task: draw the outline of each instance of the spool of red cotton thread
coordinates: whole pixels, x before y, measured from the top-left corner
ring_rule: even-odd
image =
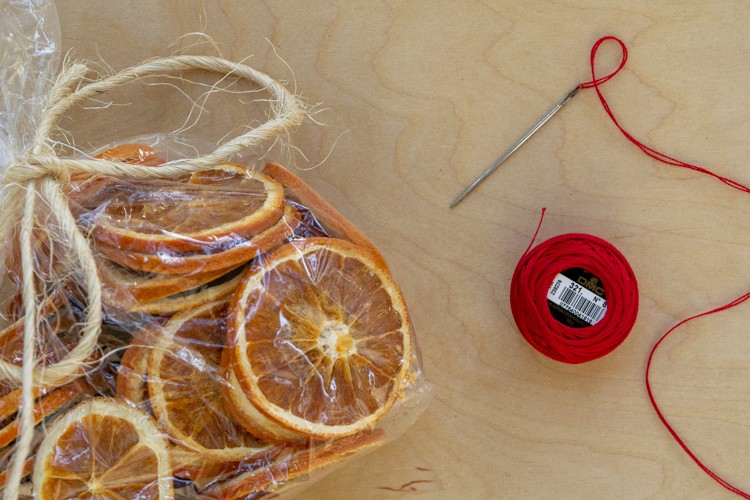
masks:
[[[636,278],[627,260],[613,245],[598,237],[586,234],[564,234],[550,239],[531,249],[531,244],[520,260],[512,277],[510,299],[513,316],[522,335],[539,352],[558,361],[574,364],[587,362],[601,357],[611,352],[627,338],[636,320],[639,302]]]

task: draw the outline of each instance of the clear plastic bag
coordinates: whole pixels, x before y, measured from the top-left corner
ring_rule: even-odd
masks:
[[[242,164],[223,161],[161,178],[165,162],[188,157],[190,138],[162,135],[125,139],[89,154],[96,160],[155,169],[150,179],[80,171],[57,173],[59,188],[89,250],[78,248],[51,198],[55,190],[35,178],[26,182],[41,186],[35,202],[13,204],[21,194],[8,192],[3,214],[8,236],[3,247],[6,271],[0,291],[0,313],[6,325],[0,334],[0,488],[36,498],[75,498],[89,495],[123,498],[254,498],[270,493],[297,493],[311,475],[380,445],[404,432],[424,407],[430,388],[423,378],[419,353],[404,300],[378,248],[303,181],[281,165],[243,158]],[[2,40],[3,81],[20,83],[5,90],[0,126],[4,168],[29,151],[54,68],[56,49],[53,6],[43,2],[19,2],[15,7],[37,17],[37,24],[25,24],[25,40],[13,35]],[[47,51],[22,50],[42,33],[49,42]],[[23,403],[33,410],[33,431],[23,434]],[[91,252],[96,271],[83,269],[81,253]],[[12,463],[22,481],[19,489],[12,482]],[[36,79],[25,70],[14,73],[13,67],[37,68]],[[30,328],[35,344],[27,343]]]
[[[2,174],[15,156],[24,153],[32,142],[34,132],[60,61],[60,28],[54,5],[51,0],[9,0],[0,5],[0,103],[0,174]]]

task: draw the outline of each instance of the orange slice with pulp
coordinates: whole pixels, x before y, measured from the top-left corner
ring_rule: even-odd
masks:
[[[224,358],[225,370],[234,372],[237,387],[257,412],[243,415],[245,421],[255,421],[261,428],[270,421],[292,433],[322,439],[346,436],[370,428],[386,414],[401,394],[411,360],[411,334],[408,313],[401,293],[380,260],[366,249],[343,240],[328,238],[312,238],[287,244],[252,264],[235,293],[228,331],[229,354]]]
[[[226,302],[213,302],[174,316],[159,333],[156,344],[151,351],[148,366],[148,390],[152,409],[160,424],[175,442],[202,455],[225,461],[237,461],[247,459],[268,451],[271,447],[246,431],[233,417],[222,394],[220,368],[221,355],[226,337]]]
[[[167,443],[149,416],[123,402],[105,398],[94,398],[81,403],[58,419],[48,430],[37,452],[33,476],[35,499],[109,498],[173,499],[173,492]]]

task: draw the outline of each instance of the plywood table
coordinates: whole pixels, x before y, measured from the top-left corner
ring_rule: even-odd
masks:
[[[571,87],[588,77],[589,48],[606,33],[621,37],[631,50],[627,67],[603,88],[621,122],[639,138],[663,151],[750,185],[750,36],[750,12],[744,2],[489,1],[344,1],[220,2],[174,1],[98,3],[72,0],[59,3],[65,50],[75,48],[75,56],[102,60],[118,70],[146,58],[185,49],[208,54],[216,50],[193,32],[206,32],[226,57],[240,59],[253,54],[251,64],[289,82],[309,103],[318,103],[320,126],[309,122],[292,135],[298,167],[321,166],[299,173],[375,241],[387,258],[409,304],[434,396],[429,408],[400,439],[334,472],[305,491],[307,499],[462,498],[733,498],[697,468],[663,428],[650,405],[643,383],[648,351],[659,336],[680,319],[727,302],[750,289],[750,196],[697,173],[669,167],[646,157],[623,138],[604,113],[594,91],[583,92],[465,202],[450,211],[448,202]],[[615,352],[595,362],[574,366],[551,361],[530,348],[517,331],[509,307],[510,277],[536,226],[543,206],[548,210],[539,241],[567,232],[592,233],[613,243],[627,256],[639,280],[641,308],[633,333]],[[750,303],[679,329],[655,359],[654,385],[665,412],[706,463],[750,492]],[[133,106],[111,108],[102,120],[68,122],[81,146],[147,132],[169,131],[182,125],[190,104],[180,97],[160,98],[162,89],[148,88]],[[248,122],[244,110],[229,98],[217,101],[190,132],[214,141]],[[604,50],[601,64],[616,64],[617,52]],[[287,162],[284,150],[275,148],[268,157]]]

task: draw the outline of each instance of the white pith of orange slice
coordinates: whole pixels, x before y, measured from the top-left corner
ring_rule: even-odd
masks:
[[[147,385],[152,409],[160,424],[176,443],[208,457],[223,461],[238,461],[252,458],[273,448],[246,431],[234,418],[223,395],[220,362],[226,336],[226,302],[208,303],[172,317],[159,334],[156,343],[149,356]]]
[[[33,475],[34,498],[58,500],[72,498],[109,498],[170,499],[174,498],[170,470],[170,463],[166,441],[149,416],[123,402],[104,398],[94,398],[81,403],[55,421],[49,429],[37,452]]]
[[[98,195],[83,201],[83,207],[93,211],[88,215],[93,221],[93,237],[101,244],[123,248],[129,251],[147,253],[204,251],[229,246],[235,241],[249,239],[271,226],[282,216],[284,200],[283,186],[270,177],[244,166],[233,164],[221,164],[209,170],[197,172],[182,182],[137,181],[99,180]]]
[[[328,238],[311,238],[284,245],[252,264],[235,293],[232,305],[233,314],[228,325],[230,355],[225,357],[225,369],[232,369],[243,393],[252,406],[267,418],[292,433],[322,439],[346,436],[370,428],[385,415],[400,396],[411,361],[411,334],[408,313],[400,292],[385,268],[368,250],[343,240]]]

